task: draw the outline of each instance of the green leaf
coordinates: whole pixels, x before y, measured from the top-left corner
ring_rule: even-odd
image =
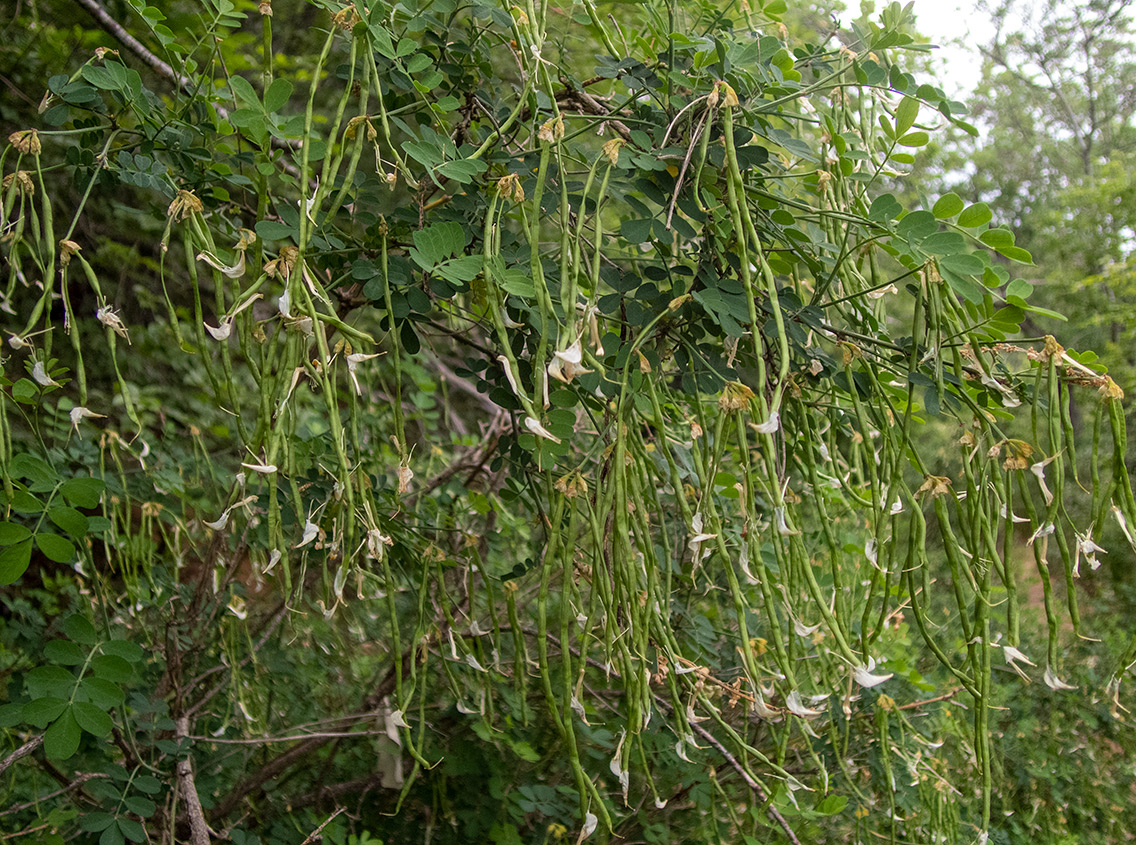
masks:
[[[93,478],[78,477],[66,480],[60,487],[60,491],[66,500],[73,506],[87,508],[93,508],[97,506],[105,486],[103,481]]]
[[[998,252],[1007,258],[1022,264],[1033,265],[1032,255],[1026,250],[1019,247],[1013,246],[1011,247],[1005,247],[997,249]]]
[[[32,536],[32,531],[25,526],[16,524],[16,522],[0,522],[0,545],[10,545],[16,543],[22,543],[27,538]]]
[[[113,655],[105,654],[94,658],[91,662],[91,667],[96,677],[103,678],[109,681],[122,683],[130,681],[133,676],[133,669],[130,663],[120,657]]]
[[[105,709],[109,709],[124,703],[125,697],[121,688],[116,684],[105,679],[96,677],[86,677],[79,684],[79,692],[88,700]]]
[[[960,215],[958,219],[958,225],[964,228],[975,228],[990,222],[993,215],[986,203],[979,202],[970,206],[964,211]]]
[[[277,112],[287,104],[293,92],[293,83],[285,78],[278,77],[274,79],[264,94],[264,110],[269,113]]]
[[[116,819],[115,823],[104,830],[99,839],[99,845],[124,845],[125,841],[120,826],[121,819]]]
[[[932,209],[933,215],[938,219],[946,219],[954,216],[963,210],[964,204],[960,197],[956,193],[952,192],[942,196],[934,205]]]
[[[58,475],[48,463],[40,458],[28,452],[19,452],[14,455],[9,463],[9,472],[13,477],[26,479],[34,483],[52,485],[58,480]]]
[[[1033,285],[1021,279],[1015,279],[1008,284],[1005,295],[1017,297],[1024,301],[1033,293]]]
[[[260,99],[252,85],[245,79],[238,75],[232,75],[229,80],[231,86],[236,96],[239,103],[246,107],[254,108],[259,110],[262,107]]]
[[[924,131],[915,131],[902,136],[898,139],[897,143],[902,146],[911,147],[921,147],[926,145],[929,141],[929,134]]]
[[[122,832],[130,841],[138,843],[146,841],[146,834],[141,824],[131,819],[124,817],[119,817],[117,823]]]
[[[50,560],[60,563],[69,563],[76,557],[76,550],[73,544],[64,538],[50,532],[44,532],[36,535],[35,540],[37,546]]]
[[[126,640],[112,640],[102,643],[102,653],[116,656],[131,664],[140,664],[144,658],[144,650],[134,642]]]
[[[22,719],[40,729],[44,729],[59,717],[68,704],[67,699],[54,697],[46,697],[33,700],[23,705],[22,712]]]
[[[156,810],[156,806],[154,802],[147,798],[136,796],[128,796],[123,799],[123,803],[129,811],[144,818],[152,816]]]
[[[982,275],[985,265],[979,257],[971,254],[962,253],[947,255],[940,259],[940,269],[944,268],[961,275]]]
[[[265,220],[256,223],[255,228],[256,233],[262,238],[266,240],[277,241],[290,239],[295,237],[297,233],[296,229],[282,222]]]
[[[487,165],[479,159],[467,159],[447,162],[437,167],[438,174],[462,184],[468,183],[487,169]]]
[[[901,136],[909,130],[915,123],[920,107],[919,101],[911,97],[905,97],[897,108],[895,115],[895,134]]]
[[[113,722],[108,713],[94,704],[87,702],[75,702],[72,707],[72,714],[79,727],[96,736],[104,736],[110,733],[113,727]]]
[[[651,230],[653,221],[650,219],[634,219],[623,221],[621,225],[620,232],[622,237],[632,244],[641,244],[647,242],[651,237]]]
[[[86,662],[88,654],[75,643],[69,640],[52,640],[45,645],[44,652],[46,657],[53,662],[65,666],[78,666]]]
[[[80,539],[85,536],[88,530],[88,522],[87,517],[75,509],[64,505],[56,505],[49,509],[48,513],[49,519],[59,527],[76,539]]]
[[[424,269],[430,269],[437,264],[453,255],[464,251],[466,240],[464,231],[458,222],[449,221],[437,223],[414,232],[413,238],[416,247],[410,250],[415,262]]]
[[[71,640],[84,645],[94,645],[98,640],[97,632],[90,621],[81,614],[75,613],[64,620],[61,626],[62,630]]]
[[[115,818],[112,814],[104,812],[89,812],[84,814],[79,823],[81,829],[88,832],[99,832],[104,830],[114,824]]]
[[[997,250],[1013,246],[1015,241],[1013,233],[1006,229],[1002,228],[993,228],[984,232],[979,236],[979,240],[987,246]]]
[[[135,779],[134,786],[140,791],[150,795],[155,795],[161,792],[161,782],[157,779],[149,775],[141,775]]]
[[[25,685],[29,696],[33,699],[48,697],[66,699],[70,698],[75,686],[75,676],[69,671],[59,666],[47,665],[49,666],[39,666],[29,671],[25,677]]]
[[[873,222],[885,222],[895,218],[903,211],[903,207],[892,194],[888,193],[879,196],[873,201],[869,209],[868,215],[868,219]]]
[[[31,538],[0,551],[0,586],[11,584],[24,574],[30,563],[32,544]]]
[[[81,730],[73,715],[71,708],[66,708],[62,714],[46,731],[44,741],[44,749],[47,757],[56,760],[64,760],[70,757],[77,751],[81,736]]]

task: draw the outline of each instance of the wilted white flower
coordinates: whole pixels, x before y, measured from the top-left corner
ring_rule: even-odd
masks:
[[[814,718],[823,714],[823,711],[808,708],[802,702],[799,692],[795,690],[786,697],[786,707],[792,713],[802,718]]]
[[[805,626],[801,621],[794,619],[794,630],[797,635],[803,638],[808,638],[821,627],[820,624],[812,626]]]
[[[619,782],[621,787],[625,804],[626,806],[629,787],[629,771],[623,758],[623,748],[626,737],[626,730],[621,730],[620,737],[609,765],[609,769]]]
[[[52,379],[46,371],[45,365],[43,361],[36,361],[33,366],[32,374],[35,381],[40,385],[44,387],[52,386],[57,387],[61,387],[61,385]]]
[[[800,532],[789,527],[786,520],[786,512],[784,507],[779,507],[774,510],[776,530],[783,536],[787,536],[799,534]]]
[[[109,305],[96,309],[96,319],[103,325],[117,335],[126,339],[130,342],[127,328],[116,312]]]
[[[227,340],[231,332],[233,321],[229,318],[221,321],[219,327],[214,327],[205,322],[203,325],[207,332],[217,341],[223,341]]]
[[[565,383],[570,383],[579,375],[593,372],[582,365],[582,342],[578,339],[565,350],[555,352],[547,368],[549,376]]]
[[[854,667],[853,672],[853,676],[856,683],[862,687],[867,688],[872,688],[888,680],[893,677],[893,673],[878,675],[871,674],[876,666],[876,662],[874,658],[869,658],[866,666],[862,665]]]
[[[1075,561],[1073,572],[1075,576],[1079,576],[1079,564],[1081,556],[1084,555],[1092,571],[1097,570],[1101,565],[1096,556],[1097,553],[1107,554],[1107,550],[1099,546],[1091,539],[1091,529],[1084,534],[1076,533],[1076,546]]]
[[[348,373],[355,389],[356,395],[362,395],[362,391],[356,375],[356,370],[359,363],[379,356],[383,353],[373,353],[369,354],[359,353],[353,353],[346,356],[348,368]]]
[[[1060,456],[1060,452],[1048,458],[1035,463],[1030,467],[1030,471],[1037,477],[1046,505],[1047,506],[1051,505],[1054,498],[1046,483],[1045,474],[1045,467]]]
[[[763,434],[770,434],[774,433],[780,429],[780,417],[778,411],[773,411],[768,419],[764,422],[755,426],[757,432]]]
[[[105,418],[105,415],[98,414],[91,411],[87,408],[82,406],[76,406],[70,410],[69,414],[72,427],[79,434],[79,424],[83,419],[94,418]]]
[[[1044,674],[1044,682],[1054,691],[1077,689],[1075,686],[1067,684],[1058,677],[1051,666],[1048,666]]]
[[[559,438],[550,432],[536,419],[530,416],[526,416],[525,421],[525,425],[528,430],[535,435],[549,440],[558,444],[562,442]]]
[[[277,472],[277,466],[272,464],[259,464],[243,463],[240,465],[255,472],[268,475]]]
[[[218,531],[224,529],[227,524],[230,514],[232,508],[226,508],[217,520],[210,522],[207,521],[203,523],[208,527]]]
[[[1116,519],[1125,537],[1134,550],[1136,550],[1136,542],[1130,532],[1124,515],[1118,506],[1113,505],[1109,508]]]
[[[1004,658],[1009,666],[1024,679],[1029,680],[1024,670],[1017,665],[1019,661],[1031,666],[1037,666],[1022,652],[1013,646],[1005,645],[1003,649]]]
[[[598,819],[596,815],[590,812],[586,812],[585,817],[585,821],[577,841],[577,845],[592,834],[595,830],[598,824]]]
[[[1025,523],[1029,522],[1028,518],[1021,517],[1012,513],[1009,513],[1009,517],[1012,523]],[[1000,509],[1000,515],[1002,519],[1007,519],[1007,508],[1005,504],[1003,504]]]
[[[393,545],[393,539],[389,536],[383,534],[377,527],[368,531],[366,540],[369,557],[380,560],[382,559],[385,551],[385,547]]]
[[[312,542],[318,535],[319,529],[317,524],[308,519],[305,522],[300,542],[295,545],[294,548],[300,548],[305,546]]]
[[[1038,528],[1030,537],[1027,542],[1032,543],[1037,540],[1051,535],[1055,532],[1056,528],[1054,523],[1045,523]]]
[[[202,252],[197,254],[196,259],[204,262],[214,269],[218,271],[228,278],[238,278],[244,275],[246,267],[245,262],[245,252],[241,249],[237,263],[231,266],[227,266],[215,256],[207,252]]]

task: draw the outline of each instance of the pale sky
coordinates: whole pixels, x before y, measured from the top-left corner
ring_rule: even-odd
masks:
[[[917,19],[917,29],[941,47],[934,52],[940,85],[947,93],[965,100],[980,78],[981,60],[977,50],[963,45],[987,42],[994,31],[984,13],[974,11],[974,0],[914,0],[914,9]]]

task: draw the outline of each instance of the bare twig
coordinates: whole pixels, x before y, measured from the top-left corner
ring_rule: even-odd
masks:
[[[110,778],[108,774],[99,772],[82,773],[70,784],[48,794],[39,797],[35,800],[12,806],[0,812],[0,817],[10,815],[36,806],[78,788],[88,781],[94,779]]]
[[[26,742],[10,754],[0,762],[0,774],[7,770],[8,768],[20,759],[32,753],[42,745],[44,740],[44,735],[40,734]]]
[[[192,845],[210,845],[209,827],[205,817],[195,783],[191,757],[188,756],[177,763],[177,774],[180,787],[186,803],[186,811],[189,821]],[[184,715],[176,720],[178,738],[186,738],[189,734],[189,717]]]
[[[307,836],[300,845],[309,845],[318,839],[319,835],[328,824],[337,817],[344,812],[346,808],[340,807],[320,825]]]

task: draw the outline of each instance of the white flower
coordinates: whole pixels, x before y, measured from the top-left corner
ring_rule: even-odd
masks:
[[[393,545],[393,539],[389,536],[384,535],[377,527],[368,531],[366,540],[369,557],[379,560],[383,558],[385,547]]]
[[[865,542],[865,556],[874,568],[879,569],[878,561],[877,542],[874,538],[871,538]]]
[[[1093,571],[1097,570],[1101,565],[1096,556],[1097,553],[1107,554],[1106,550],[1098,545],[1091,539],[1091,529],[1084,534],[1076,533],[1076,545],[1075,562],[1073,570],[1075,576],[1079,576],[1079,564],[1082,553]]]
[[[1045,523],[1036,530],[1027,541],[1028,543],[1032,543],[1037,540],[1052,535],[1055,531],[1055,523]]]
[[[823,714],[823,711],[811,709],[805,706],[801,700],[799,692],[795,690],[788,695],[786,702],[786,706],[790,712],[802,718],[814,718]]]
[[[794,619],[794,630],[797,635],[803,638],[808,638],[820,628],[820,624],[812,626],[806,626],[798,620]]]
[[[1048,666],[1044,674],[1044,682],[1054,691],[1077,689],[1075,686],[1067,684],[1058,677],[1051,666]]]
[[[98,414],[91,411],[87,408],[82,406],[76,406],[70,410],[69,414],[72,427],[79,434],[79,425],[82,420],[88,418],[105,418],[105,415]]]
[[[209,266],[218,271],[228,278],[238,278],[244,275],[245,271],[245,253],[242,249],[239,253],[240,256],[237,263],[231,266],[226,266],[215,256],[207,252],[202,252],[196,255],[196,259],[200,261],[205,261]]]
[[[786,520],[786,512],[784,507],[779,507],[775,509],[775,517],[776,529],[778,533],[784,536],[796,535],[801,532],[789,527]]]
[[[893,673],[881,675],[875,675],[871,673],[876,668],[876,662],[874,658],[869,658],[866,666],[862,665],[854,667],[853,672],[853,676],[856,683],[862,687],[867,688],[872,688],[888,680],[893,677]]]
[[[1118,506],[1113,505],[1109,508],[1117,521],[1125,537],[1134,550],[1136,550],[1136,542],[1130,532],[1124,515]]]
[[[902,502],[898,497],[891,506],[889,510],[889,515],[896,515],[904,512],[904,508]]]
[[[560,438],[557,437],[550,432],[536,419],[530,416],[526,416],[524,421],[527,429],[536,436],[544,438],[558,444],[562,442]]]
[[[1011,512],[1009,516],[1012,523],[1025,523],[1029,522],[1028,518],[1021,517]],[[1002,519],[1007,519],[1007,508],[1005,504],[1002,504],[1000,511],[1000,515]]]
[[[260,464],[242,463],[241,466],[245,467],[255,472],[268,475],[277,472],[277,468],[276,465],[268,464]]]
[[[1013,646],[1005,645],[1003,649],[1004,656],[1007,663],[1012,669],[1024,679],[1029,680],[1028,676],[1017,664],[1019,661],[1031,666],[1037,666],[1022,652]]]
[[[203,523],[208,527],[218,531],[224,529],[227,524],[231,510],[231,508],[226,508],[217,520],[210,522],[207,521]]]
[[[598,824],[598,819],[596,815],[590,812],[586,812],[585,817],[585,821],[577,840],[577,845],[591,835],[595,830]]]
[[[378,357],[383,353],[373,353],[369,354],[361,353],[353,353],[346,356],[349,377],[353,384],[357,395],[362,395],[362,391],[356,375],[356,370],[359,363],[374,358]]]
[[[285,290],[278,299],[278,310],[281,315],[287,319],[291,319],[292,315],[290,311],[290,299],[288,290],[286,288]]]
[[[1060,456],[1060,452],[1042,461],[1035,463],[1030,467],[1030,471],[1037,477],[1047,507],[1052,504],[1054,498],[1046,483],[1045,474],[1045,467]]]
[[[755,426],[757,432],[763,434],[771,434],[777,432],[780,428],[780,417],[778,411],[773,411],[768,419],[764,422]]]
[[[44,387],[52,386],[57,387],[61,387],[61,385],[52,379],[46,371],[45,365],[43,361],[36,361],[33,366],[32,374],[35,381],[40,385]]]
[[[503,368],[510,386],[516,396],[524,402],[526,398],[519,387],[516,377],[513,372],[508,358],[503,354],[496,357]]]
[[[305,546],[312,542],[318,536],[319,529],[317,524],[308,519],[305,522],[300,542],[293,547],[300,548]]]
[[[267,574],[272,570],[282,557],[282,552],[275,548],[271,553],[268,562],[263,570],[263,574]]]
[[[582,365],[582,342],[578,339],[565,350],[555,352],[552,360],[546,368],[549,376],[565,383],[571,383],[577,375],[593,372]]]
[[[129,341],[128,330],[122,321],[112,308],[105,306],[96,309],[96,317],[99,322],[119,336],[125,338]]]
[[[623,747],[626,737],[626,730],[621,730],[620,737],[614,752],[613,757],[609,765],[609,769],[616,777],[620,784],[626,806],[629,787],[629,771],[623,758]]]
[[[232,318],[221,320],[219,327],[213,327],[207,323],[203,323],[204,327],[215,340],[219,341],[223,341],[227,340],[230,334],[233,323]]]

